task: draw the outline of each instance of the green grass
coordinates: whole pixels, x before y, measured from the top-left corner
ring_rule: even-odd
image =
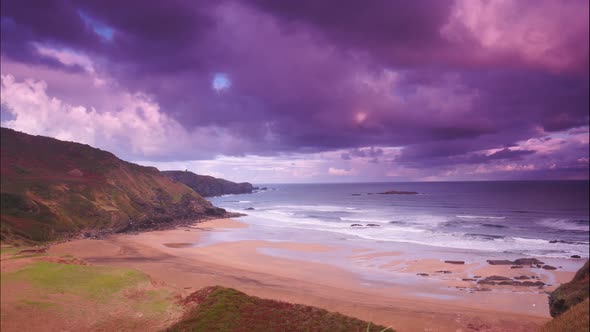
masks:
[[[168,331],[360,331],[394,331],[382,326],[372,325],[367,322],[340,314],[313,307],[263,299],[245,294],[233,289],[218,287],[209,287],[201,290],[190,296],[198,303],[187,314],[183,320],[171,327]]]
[[[59,306],[55,303],[42,301],[38,301],[22,300],[21,303],[22,306],[35,308],[37,309],[44,310],[54,308],[58,308]]]
[[[30,282],[33,286],[52,293],[68,293],[96,300],[104,300],[113,294],[126,288],[140,284],[149,280],[147,276],[135,270],[91,266],[60,264],[48,262],[36,262],[16,272],[3,274],[2,283],[13,281],[23,281]]]
[[[35,257],[47,256],[47,254],[39,253],[31,253],[29,254],[13,254],[9,259],[13,260],[26,258]]]
[[[21,249],[14,247],[0,247],[0,255],[5,254],[11,253],[15,253],[19,251]]]
[[[146,299],[142,300],[139,305],[138,308],[140,311],[148,315],[159,315],[163,314],[167,312],[174,307],[174,302],[171,294],[169,290],[165,289],[159,289],[157,290],[150,290],[146,292]]]

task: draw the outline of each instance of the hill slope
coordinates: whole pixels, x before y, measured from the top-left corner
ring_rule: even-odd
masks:
[[[26,243],[55,240],[86,232],[93,233],[111,232],[158,227],[176,220],[190,220],[226,213],[223,209],[217,208],[182,183],[174,182],[152,167],[145,167],[123,161],[111,153],[82,144],[61,141],[47,137],[27,135],[10,129],[1,128],[1,151],[0,220],[1,225],[0,238],[3,242]]]
[[[253,187],[251,184],[246,182],[242,183],[237,183],[222,179],[210,176],[200,175],[187,171],[163,171],[162,173],[175,181],[183,183],[201,195],[207,197],[224,195],[229,194],[237,194],[252,193]]]
[[[590,263],[587,261],[583,267],[578,271],[572,280],[559,286],[556,290],[552,292],[549,299],[550,311],[551,316],[555,317],[560,315],[565,312],[570,308],[583,301],[589,297],[590,287]]]
[[[169,332],[178,331],[394,331],[381,326],[373,325],[355,318],[313,307],[259,298],[245,294],[234,289],[217,286],[202,289],[192,294],[183,301],[186,305],[194,305],[182,320],[168,329]]]
[[[567,310],[544,325],[541,330],[543,332],[585,332],[590,331],[590,304],[587,297],[585,300],[571,307]]]

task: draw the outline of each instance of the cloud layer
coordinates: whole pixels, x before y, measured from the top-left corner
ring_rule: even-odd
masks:
[[[50,0],[34,6],[26,1],[2,1],[2,125],[28,132],[88,143],[114,151],[122,157],[167,167],[188,166],[234,178],[254,176],[247,165],[268,162],[282,165],[276,181],[370,180],[568,178],[588,178],[589,27],[588,1],[483,1],[475,0],[398,2],[394,1],[221,1],[119,2]],[[231,172],[219,161],[241,159],[244,169]],[[289,165],[289,160],[308,160],[306,166]],[[258,170],[268,176],[277,170]]]

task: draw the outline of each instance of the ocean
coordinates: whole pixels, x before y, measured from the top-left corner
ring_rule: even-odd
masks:
[[[305,184],[258,184],[269,189],[251,194],[221,196],[209,199],[216,205],[234,212],[247,213],[242,221],[268,231],[266,235],[276,240],[289,240],[291,236],[299,238],[313,237],[319,234],[330,234],[339,241],[361,241],[365,243],[409,243],[439,248],[518,254],[545,257],[569,257],[573,254],[588,258],[589,244],[589,181],[498,181],[494,182],[423,182],[389,183]],[[418,192],[414,195],[379,194],[390,190]]]

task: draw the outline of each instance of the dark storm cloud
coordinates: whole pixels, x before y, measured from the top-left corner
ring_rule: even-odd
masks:
[[[295,2],[280,2],[269,0],[255,0],[251,2],[259,8],[285,20],[286,29],[297,29],[301,25],[311,25],[326,38],[336,43],[345,49],[361,49],[388,62],[392,65],[410,64],[430,57],[429,51],[451,46],[447,41],[440,37],[439,30],[446,22],[450,14],[452,2],[447,0],[437,1],[421,0],[409,2],[381,0],[365,2],[361,1],[340,1],[336,0],[322,1],[307,0]]]
[[[112,78],[116,85],[132,92],[146,93],[158,103],[162,111],[176,120],[189,131],[205,126],[223,127],[249,143],[231,150],[237,155],[248,153],[271,155],[283,152],[312,152],[342,149],[341,160],[365,157],[375,161],[383,155],[381,148],[359,149],[368,146],[388,146],[405,147],[396,160],[412,167],[428,167],[435,164],[487,163],[492,161],[515,160],[533,155],[533,151],[504,149],[527,139],[588,124],[588,27],[585,1],[573,1],[560,5],[555,1],[490,3],[475,1],[266,1],[83,1],[7,1],[2,1],[2,56],[18,63],[43,65],[65,71],[82,71],[75,65],[67,65],[39,52],[35,45],[70,50],[92,58],[97,72]],[[212,89],[212,79],[221,74],[228,78],[228,87]],[[490,15],[479,24],[471,25],[477,12]],[[59,96],[66,101],[80,93],[72,91]],[[97,24],[110,32],[108,38],[97,29]],[[485,156],[481,150],[503,149]],[[499,34],[500,38],[490,39],[490,31]]]

